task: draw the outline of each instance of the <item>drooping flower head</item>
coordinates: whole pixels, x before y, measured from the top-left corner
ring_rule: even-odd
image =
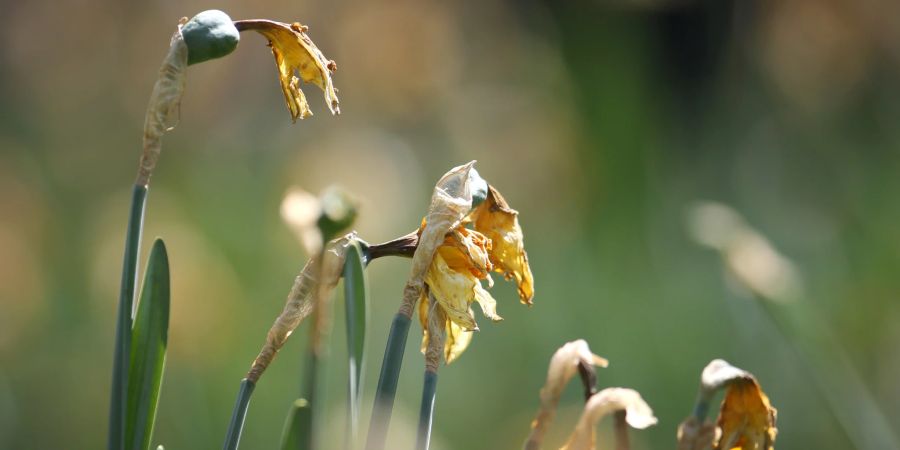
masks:
[[[754,377],[748,377],[737,380],[729,385],[724,398],[717,424],[722,433],[714,448],[716,450],[773,450],[777,431],[775,425],[776,411],[771,405],[767,396],[761,389]]]
[[[494,271],[502,273],[505,278],[516,280],[521,301],[530,305],[533,297],[533,281],[524,247],[522,231],[518,223],[517,212],[511,209],[501,195],[492,187],[488,187],[485,201],[471,211],[458,225],[445,235],[444,240],[437,250],[425,276],[426,289],[421,297],[419,305],[419,317],[426,332],[423,341],[423,351],[427,346],[429,338],[427,331],[429,312],[432,308],[441,308],[447,318],[444,356],[448,364],[454,360],[464,351],[471,339],[471,332],[478,330],[471,304],[477,302],[485,317],[495,322],[503,319],[496,312],[496,301],[481,283],[486,280],[488,288],[494,285],[489,272]],[[481,180],[473,168],[475,179]],[[420,232],[425,229],[424,220]]]

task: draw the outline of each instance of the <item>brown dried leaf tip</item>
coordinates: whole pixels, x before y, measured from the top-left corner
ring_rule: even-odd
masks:
[[[285,100],[293,121],[313,115],[303,92],[299,89],[300,81],[316,85],[323,90],[326,102],[332,114],[340,114],[339,102],[331,76],[336,70],[336,63],[326,58],[307,35],[308,27],[296,22],[289,24],[266,20],[243,20],[234,23],[239,30],[254,30],[266,37],[272,50],[279,73],[279,77]],[[295,74],[299,74],[299,79]]]

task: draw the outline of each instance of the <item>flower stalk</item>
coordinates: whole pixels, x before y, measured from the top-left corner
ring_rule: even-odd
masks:
[[[416,450],[428,450],[430,443],[438,377],[437,373],[444,356],[447,316],[438,305],[432,294],[428,293],[432,310],[428,315],[427,332],[429,337],[425,352],[425,365],[423,387],[416,445]]]
[[[416,304],[423,293],[426,275],[439,245],[443,242],[447,233],[459,224],[471,208],[472,202],[472,194],[469,188],[469,174],[474,165],[474,161],[467,164],[453,168],[440,179],[435,187],[426,219],[426,224],[419,236],[417,245],[413,254],[410,275],[404,288],[401,304],[393,320],[388,338],[376,391],[375,402],[366,445],[366,450],[380,450],[384,448],[387,430],[390,420],[411,319]]]

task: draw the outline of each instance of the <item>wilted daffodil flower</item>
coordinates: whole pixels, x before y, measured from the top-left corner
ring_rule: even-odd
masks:
[[[723,360],[717,359],[710,362],[702,372],[700,390],[693,414],[680,425],[678,432],[678,450],[698,450],[712,448],[716,450],[773,450],[777,431],[775,424],[777,411],[772,406],[756,379],[751,373],[735,367]],[[705,419],[710,402],[715,394],[722,389],[726,390],[716,425]]]
[[[521,302],[531,305],[533,296],[533,279],[524,247],[522,231],[517,218],[518,213],[510,208],[501,195],[493,187],[488,186],[485,200],[469,212],[457,226],[448,232],[436,251],[425,277],[426,288],[420,299],[419,316],[425,333],[422,346],[424,352],[428,344],[428,317],[432,308],[441,308],[446,316],[446,336],[444,354],[447,363],[454,361],[465,349],[471,340],[471,332],[478,329],[471,306],[472,302],[477,302],[485,317],[493,321],[503,320],[496,312],[496,301],[482,285],[482,281],[486,281],[488,287],[494,285],[489,272],[496,271],[502,273],[507,279],[516,279]],[[475,170],[470,169],[470,189],[474,190],[479,183],[484,184]],[[426,228],[424,220],[420,232]]]
[[[730,450],[734,449],[749,450],[770,450],[774,448],[774,443],[777,432],[775,425],[776,411],[771,405],[768,398],[761,389],[757,381],[752,376],[737,380],[729,385],[721,409],[717,425],[722,432],[714,448],[718,450]]]
[[[272,50],[279,73],[279,78],[286,103],[293,121],[313,115],[304,94],[299,88],[300,81],[314,84],[324,91],[325,99],[332,114],[340,114],[339,102],[331,76],[336,70],[336,62],[327,59],[306,34],[308,27],[297,23],[289,24],[266,20],[245,20],[236,22],[238,30],[254,30],[266,37]],[[295,72],[301,77],[295,76]]]

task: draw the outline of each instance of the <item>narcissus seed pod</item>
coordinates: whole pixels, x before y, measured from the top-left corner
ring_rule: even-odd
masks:
[[[184,41],[188,48],[188,64],[190,65],[225,56],[231,53],[238,45],[240,35],[231,18],[225,13],[219,10],[207,10],[198,14],[188,21],[181,29]]]

